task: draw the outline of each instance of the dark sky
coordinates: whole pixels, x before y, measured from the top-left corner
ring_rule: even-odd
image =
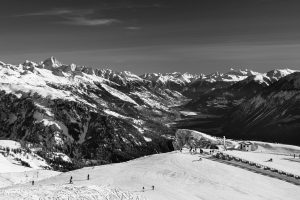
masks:
[[[216,71],[224,72],[231,68],[248,68],[263,72],[275,68],[285,68],[300,69],[300,0],[152,0],[97,0],[93,1],[85,0],[80,1],[70,0],[1,0],[0,13],[0,60],[14,64],[20,63],[27,59],[39,62],[50,56],[55,56],[62,62],[68,64],[72,63],[102,68],[109,68],[120,71],[128,70],[138,74],[149,72],[171,72],[175,71],[197,73],[210,73]]]

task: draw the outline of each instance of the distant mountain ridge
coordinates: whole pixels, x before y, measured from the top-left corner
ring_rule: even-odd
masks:
[[[6,64],[0,61],[0,137],[22,141],[30,146],[37,146],[38,154],[46,160],[54,169],[65,170],[98,163],[118,162],[157,152],[164,152],[172,150],[172,140],[177,127],[183,126],[213,134],[227,134],[235,137],[253,135],[252,130],[248,129],[247,122],[254,117],[249,110],[256,108],[261,110],[254,111],[262,116],[266,114],[255,99],[263,99],[274,103],[268,105],[270,109],[275,109],[281,101],[288,102],[292,109],[284,112],[297,118],[298,114],[298,97],[293,97],[291,91],[298,91],[299,84],[297,72],[289,69],[273,70],[266,73],[260,73],[249,70],[237,70],[231,69],[226,73],[200,74],[178,73],[148,73],[139,76],[128,71],[118,72],[108,69],[98,69],[72,64],[67,65],[60,62],[53,56],[37,64],[28,60],[18,65]],[[181,114],[181,110],[189,110],[205,114],[205,118],[185,119]],[[53,160],[53,155],[59,155],[69,158],[72,162],[65,163],[63,159],[57,158]],[[238,123],[244,126],[228,131],[232,123]],[[260,120],[254,120],[252,124],[258,124],[266,119],[260,118]],[[274,96],[266,98],[264,93],[270,93]],[[246,130],[241,134],[234,130]],[[296,125],[291,131],[299,130]],[[278,96],[282,97],[287,94],[286,98],[282,100]],[[289,120],[293,123],[298,120]],[[289,137],[294,137],[293,132]],[[248,113],[238,114],[244,111]],[[260,127],[256,125],[250,127]]]
[[[39,64],[31,61],[26,60],[24,63],[19,65],[24,70],[29,70],[35,67],[44,69],[48,69],[57,75],[64,76],[62,73],[76,74],[77,73],[84,73],[92,75],[94,74],[105,79],[112,80],[122,85],[126,85],[126,83],[131,82],[151,82],[160,86],[169,85],[167,84],[172,83],[183,86],[184,85],[199,81],[203,81],[212,83],[217,82],[238,82],[246,79],[249,77],[262,77],[269,78],[271,82],[276,81],[285,76],[292,73],[296,72],[296,70],[286,69],[275,69],[265,73],[261,73],[257,72],[247,69],[235,69],[231,68],[228,72],[224,73],[216,72],[208,75],[202,74],[195,74],[175,72],[171,73],[147,73],[139,76],[131,72],[127,71],[120,72],[114,71],[110,69],[97,69],[89,67],[72,64],[68,65],[63,64],[54,57],[53,56],[43,61]],[[13,67],[13,65],[7,64],[0,61],[0,66]]]

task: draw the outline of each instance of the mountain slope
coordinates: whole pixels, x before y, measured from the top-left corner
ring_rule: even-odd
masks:
[[[229,122],[226,126],[226,131],[233,135],[237,135],[253,139],[261,138],[266,140],[299,145],[300,137],[299,133],[300,129],[300,72],[296,72],[283,78],[276,82],[259,94],[241,104],[229,117]]]
[[[192,129],[216,135],[223,136],[223,135],[236,138],[252,139],[263,140],[272,142],[277,141],[292,144],[300,144],[298,138],[299,125],[298,116],[300,115],[298,98],[297,79],[299,73],[292,70],[274,70],[269,73],[252,75],[241,81],[227,85],[220,82],[221,87],[199,92],[197,97],[194,98],[189,102],[181,107],[182,110],[193,111],[199,115],[185,116],[182,120],[177,123],[175,127]],[[273,73],[274,71],[283,73]]]
[[[30,145],[36,145],[41,149],[39,154],[53,164],[54,168],[71,169],[74,165],[79,166],[91,164],[123,161],[151,153],[170,150],[169,137],[174,132],[166,125],[178,116],[177,112],[168,107],[179,103],[186,98],[176,91],[155,89],[149,86],[149,82],[128,72],[117,73],[111,72],[107,77],[103,71],[74,65],[64,65],[52,57],[38,64],[28,61],[17,66],[1,63],[0,68],[0,137],[26,141]],[[64,153],[72,159],[72,164],[59,160],[51,161],[52,153]]]
[[[49,193],[57,188],[63,189],[69,186],[69,189],[63,190],[70,195],[80,194],[85,194],[86,199],[92,199],[88,195],[93,191],[86,189],[84,193],[76,188],[91,188],[95,185],[108,185],[119,188],[118,190],[131,192],[145,197],[150,200],[178,200],[187,199],[191,200],[202,199],[212,200],[217,199],[243,199],[247,200],[258,199],[282,199],[291,200],[300,195],[300,188],[295,185],[276,179],[251,172],[243,169],[206,159],[198,162],[199,157],[196,155],[192,155],[187,151],[182,153],[173,152],[149,156],[123,163],[84,168],[79,170],[63,173],[55,177],[35,183],[37,186],[22,185],[0,191],[0,196],[7,199],[7,197],[18,197],[18,195],[27,194],[35,195],[43,192],[37,191],[37,187],[42,188]],[[67,184],[71,176],[73,176],[73,185]],[[87,174],[90,174],[90,180],[86,180]],[[142,192],[142,187],[145,187],[145,192]],[[152,191],[152,185],[156,187]],[[56,195],[53,191],[51,195]],[[76,189],[77,193],[73,192]]]

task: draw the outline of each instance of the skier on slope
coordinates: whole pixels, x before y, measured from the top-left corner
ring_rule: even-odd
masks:
[[[70,184],[74,183],[73,182],[72,179],[72,175],[70,178]]]

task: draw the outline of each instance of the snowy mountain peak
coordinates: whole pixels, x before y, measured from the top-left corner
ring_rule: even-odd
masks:
[[[27,60],[21,65],[26,66],[37,66],[38,64],[32,61],[28,60]]]
[[[95,72],[96,75],[109,80],[123,86],[127,85],[130,83],[134,83],[134,84],[142,82],[146,81],[142,79],[142,78],[135,74],[129,71],[121,71],[123,72],[114,71],[110,69],[96,69]]]
[[[269,86],[271,83],[271,81],[269,77],[264,74],[255,74],[257,75],[252,75],[247,78],[241,82],[246,83],[254,82],[264,86]]]
[[[216,72],[208,75],[200,74],[194,74],[177,72],[167,73],[147,73],[139,76],[129,71],[116,72],[110,69],[95,69],[90,67],[74,65],[76,64],[65,65],[60,62],[54,56],[48,58],[39,64],[28,60],[18,66],[7,64],[0,62],[0,67],[6,68],[9,72],[13,74],[17,72],[21,75],[24,75],[28,73],[39,73],[39,68],[50,70],[52,74],[56,76],[56,78],[61,77],[65,77],[65,78],[84,75],[81,73],[100,77],[106,79],[123,86],[130,84],[140,85],[141,83],[152,82],[154,86],[165,86],[168,88],[178,89],[197,80],[205,81],[213,83],[216,82],[238,82],[246,79],[250,77],[247,81],[254,81],[258,83],[270,84],[269,81],[274,82],[292,73],[296,72],[296,70],[286,69],[277,69],[264,73],[260,73],[247,69],[231,68],[228,72],[224,73]]]
[[[36,66],[37,68],[38,64],[36,63],[28,60],[27,59],[24,63],[19,65],[19,67],[23,68],[23,70],[28,70],[33,71]]]
[[[62,63],[58,61],[55,57],[51,56],[52,57],[48,58],[42,62],[42,66],[46,69],[50,69],[51,70],[53,68],[57,68],[63,65],[62,64]]]
[[[128,81],[135,81],[139,82],[143,81],[143,79],[139,77],[139,76],[135,74],[130,72],[131,71],[122,71],[124,72],[120,72],[120,75]]]
[[[228,74],[242,76],[249,76],[259,74],[258,72],[255,72],[251,70],[247,69],[238,69],[230,68],[230,71],[225,74]]]
[[[77,66],[75,66],[77,65],[73,63],[70,65],[71,71],[75,71]]]
[[[252,71],[253,70],[243,69],[238,69],[230,68],[230,71],[225,73],[216,72],[208,75],[203,79],[206,81],[211,82],[215,82],[219,81],[224,82],[236,82],[241,81],[247,78],[247,77],[260,74],[260,73]]]
[[[203,74],[197,75],[193,75],[189,73],[185,72],[186,73],[175,72],[171,72],[173,73],[147,73],[140,76],[141,78],[149,80],[155,82],[165,83],[170,82],[185,83],[189,83],[194,80],[195,80],[204,76]]]
[[[286,76],[295,72],[297,72],[296,70],[292,70],[287,68],[285,69],[275,69],[268,72],[266,74],[272,81],[276,81]]]

